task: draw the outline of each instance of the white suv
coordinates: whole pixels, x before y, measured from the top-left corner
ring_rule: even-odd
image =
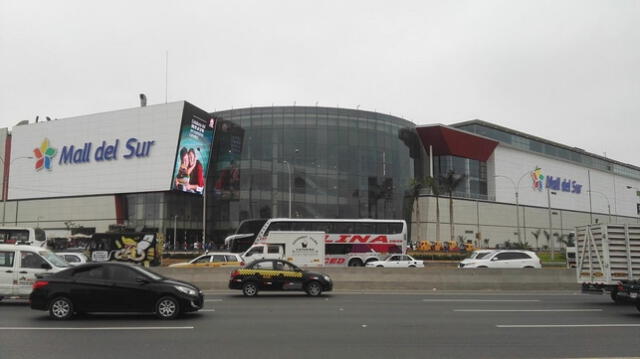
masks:
[[[463,260],[459,265],[460,268],[530,268],[541,268],[540,260],[534,252],[522,250],[498,250],[485,255],[482,258],[468,259]]]

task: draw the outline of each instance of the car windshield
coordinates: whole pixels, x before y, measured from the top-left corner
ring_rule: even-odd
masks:
[[[58,256],[52,252],[47,250],[43,250],[38,252],[39,255],[44,258],[55,266],[58,267],[69,267],[70,265],[62,258]]]
[[[476,254],[471,257],[471,259],[481,259],[485,257],[492,252],[477,252]]]
[[[145,268],[137,266],[134,266],[135,270],[136,270],[153,279],[154,280],[160,280],[164,278],[160,275]]]

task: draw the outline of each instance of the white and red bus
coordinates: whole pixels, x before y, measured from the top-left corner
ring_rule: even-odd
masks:
[[[256,237],[255,244],[268,243],[268,237],[271,232],[325,232],[325,266],[363,266],[368,262],[381,259],[389,253],[406,253],[407,245],[407,223],[403,220],[346,219],[303,219],[278,218],[268,220],[264,225]]]

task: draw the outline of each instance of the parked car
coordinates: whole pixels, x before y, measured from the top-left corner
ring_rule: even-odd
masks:
[[[417,268],[415,267],[423,268],[424,266],[423,261],[419,261],[408,255],[393,254],[388,256],[384,259],[379,261],[371,261],[366,264],[366,267],[374,267],[397,268]]]
[[[28,297],[32,290],[32,286],[35,281],[38,274],[58,272],[69,267],[66,261],[47,249],[37,246],[10,244],[0,244],[0,300],[4,297]]]
[[[189,268],[210,267],[214,267],[235,266],[239,267],[245,264],[239,254],[219,252],[211,252],[200,256],[188,262],[177,263],[169,265],[169,267]]]
[[[460,268],[511,268],[541,268],[541,262],[537,255],[533,251],[517,250],[497,250],[485,255],[480,258],[476,257],[475,259],[462,261],[459,265]]]
[[[50,318],[58,320],[70,319],[75,313],[100,312],[147,312],[154,313],[161,319],[173,319],[182,313],[196,311],[202,308],[204,300],[202,291],[193,284],[163,277],[140,266],[118,262],[102,262],[80,265],[39,279],[33,285],[33,291],[30,296],[31,308],[37,310],[48,310]]]
[[[87,263],[88,261],[87,257],[83,254],[78,252],[57,252],[56,255],[64,259],[69,265],[74,266]]]
[[[271,291],[304,291],[310,296],[319,296],[324,291],[331,291],[333,286],[331,278],[325,274],[306,271],[287,261],[274,259],[264,259],[255,261],[246,266],[231,273],[229,284],[229,289],[241,289],[245,296],[256,296],[260,290]]]
[[[496,250],[474,250],[468,258],[466,258],[459,263],[459,268],[462,268],[469,263],[471,263],[475,261],[483,258],[489,254],[495,251]]]

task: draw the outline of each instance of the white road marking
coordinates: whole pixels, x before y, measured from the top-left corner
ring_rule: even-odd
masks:
[[[422,299],[423,302],[540,302],[540,300],[535,299],[529,300],[507,299]]]
[[[205,302],[221,302],[224,300],[222,299],[205,299]]]
[[[201,309],[198,311],[203,312],[215,312],[215,309]]]
[[[189,330],[195,328],[192,326],[185,327],[0,327],[0,330],[79,330],[142,330]]]
[[[569,324],[547,325],[496,325],[496,327],[501,328],[570,328],[591,327],[640,327],[640,324]]]
[[[453,312],[598,312],[602,311],[602,309],[454,309]]]

